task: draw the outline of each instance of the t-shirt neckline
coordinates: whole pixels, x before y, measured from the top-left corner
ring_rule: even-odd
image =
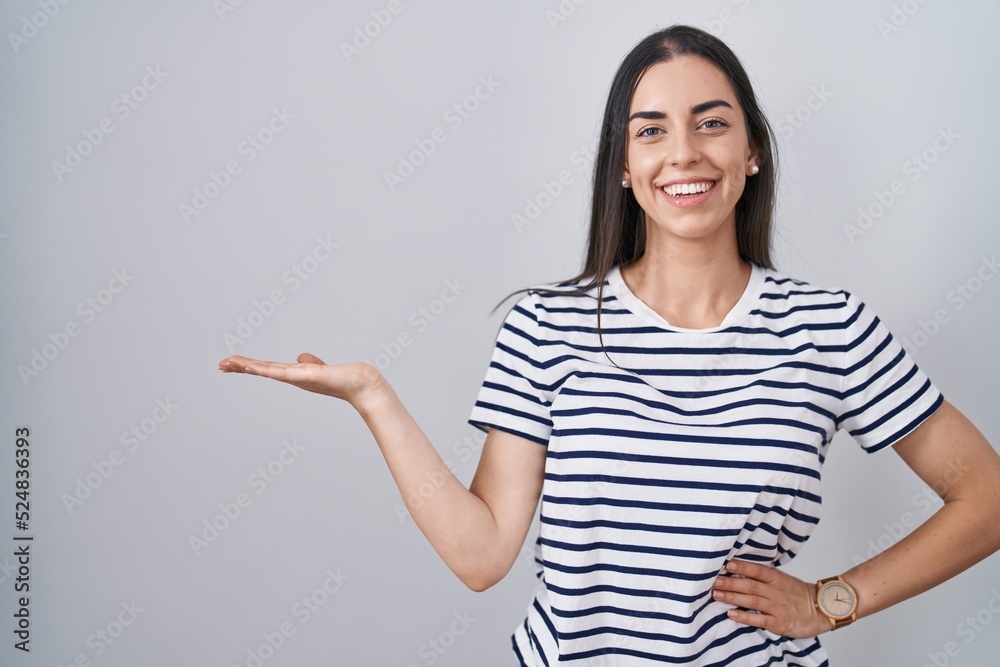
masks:
[[[759,298],[765,281],[765,269],[751,261],[752,272],[742,295],[720,324],[714,327],[694,329],[673,325],[634,294],[621,276],[620,265],[615,265],[608,274],[608,282],[612,291],[621,304],[634,315],[646,320],[660,328],[678,332],[691,333],[709,333],[719,331],[731,326],[748,314]]]

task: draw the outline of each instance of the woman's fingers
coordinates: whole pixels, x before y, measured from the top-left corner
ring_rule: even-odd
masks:
[[[259,375],[276,379],[284,380],[287,374],[286,371],[290,366],[284,363],[252,359],[238,355],[233,355],[220,362],[219,366],[220,370],[227,372],[238,372]]]
[[[219,362],[219,368],[224,372],[235,372],[262,376],[284,382],[306,390],[352,401],[379,386],[382,379],[377,370],[368,363],[355,363],[335,365],[326,365],[321,359],[310,353],[303,353],[298,356],[298,362],[291,364],[253,359],[238,355],[233,355]]]
[[[724,576],[717,579],[713,593],[715,599],[746,608],[762,612],[770,612],[770,601],[765,595],[767,589],[764,583],[765,575],[758,570],[751,568],[758,568],[757,564],[747,563],[744,567],[740,577]],[[735,564],[731,561],[729,572],[733,573],[742,563]]]
[[[717,600],[743,608],[729,610],[730,617],[741,623],[761,627],[781,635],[796,637],[810,637],[830,629],[828,621],[816,611],[814,601],[814,587],[776,568],[741,560],[732,560],[726,566],[727,574],[718,577],[713,586],[713,597]]]
[[[246,364],[244,359],[240,364],[241,360],[237,358],[237,354],[224,359],[219,362],[219,369],[225,372],[244,372]]]
[[[728,573],[740,575],[752,581],[758,581],[766,583],[771,583],[784,576],[784,573],[777,570],[775,568],[750,561],[733,559],[726,566]]]
[[[225,370],[231,372],[244,372],[247,370],[249,362],[257,361],[252,359],[238,355],[232,355],[218,362],[220,370]]]
[[[247,369],[254,370],[259,370],[262,368],[287,368],[293,365],[277,362],[252,359],[238,355],[232,355],[219,362],[219,369],[228,372],[246,372]],[[323,365],[324,363],[322,359],[310,353],[303,353],[297,356],[297,362],[301,364],[310,364]]]

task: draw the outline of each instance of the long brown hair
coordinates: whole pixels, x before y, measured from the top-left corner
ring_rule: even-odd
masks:
[[[582,272],[563,283],[590,280],[574,289],[554,290],[543,287],[529,287],[513,292],[503,299],[494,309],[516,293],[531,291],[575,295],[583,294],[597,285],[597,328],[600,335],[600,319],[603,285],[608,274],[615,265],[628,266],[645,253],[646,235],[645,215],[631,190],[621,186],[621,179],[625,168],[627,119],[635,88],[644,72],[653,64],[668,61],[677,55],[688,54],[702,57],[714,64],[725,74],[743,110],[749,137],[757,150],[758,173],[747,181],[744,191],[736,206],[736,230],[738,251],[741,258],[767,268],[773,268],[770,254],[772,222],[777,169],[777,156],[772,142],[773,132],[757,101],[748,76],[735,54],[724,42],[709,33],[687,25],[675,25],[646,36],[623,59],[612,81],[604,113],[594,171],[591,216],[585,265]]]

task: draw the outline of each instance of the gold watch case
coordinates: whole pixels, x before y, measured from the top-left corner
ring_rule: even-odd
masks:
[[[816,585],[816,606],[823,615],[830,619],[834,630],[842,627],[855,621],[858,597],[853,588],[839,576],[819,580]]]

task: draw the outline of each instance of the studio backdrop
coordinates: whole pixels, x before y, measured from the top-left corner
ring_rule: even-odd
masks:
[[[318,665],[501,667],[515,664],[509,635],[523,619],[536,582],[532,550],[537,522],[510,574],[487,592],[471,592],[450,572],[410,518],[371,434],[350,404],[259,378],[219,373],[216,362],[233,353],[285,362],[308,350],[332,364],[367,360],[378,367],[460,480],[471,482],[485,436],[466,422],[482,381],[510,291],[568,278],[582,269],[596,140],[610,80],[624,54],[647,33],[674,23],[689,23],[721,37],[744,62],[776,135],[780,171],[775,236],[776,265],[788,275],[857,294],[870,305],[944,394],[998,445],[996,332],[1000,327],[1000,227],[997,214],[999,6],[996,2],[861,1],[814,3],[747,0],[615,2],[556,0],[506,2],[185,0],[173,2],[11,0],[0,6],[0,292],[2,296],[0,608],[0,664],[41,666]],[[927,593],[822,638],[834,665],[984,666],[1000,655],[1000,559],[993,557]],[[898,542],[942,504],[890,449],[869,455],[841,431],[825,464],[823,522],[787,571],[809,581],[842,572]]]

